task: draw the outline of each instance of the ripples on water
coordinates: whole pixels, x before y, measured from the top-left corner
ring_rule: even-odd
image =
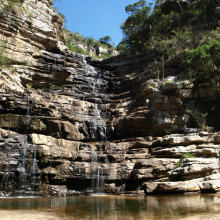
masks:
[[[151,220],[164,219],[178,219],[198,214],[209,214],[220,213],[220,194],[201,194],[196,195],[164,195],[140,197],[130,196],[87,196],[73,197],[51,198],[0,198],[0,209],[15,210],[31,210],[52,211],[61,216],[66,217],[69,219],[96,219],[120,220],[124,219],[129,220],[142,220],[147,219]]]

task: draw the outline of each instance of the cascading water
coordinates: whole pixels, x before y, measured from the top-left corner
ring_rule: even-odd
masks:
[[[21,139],[20,152],[20,157],[21,159],[17,168],[17,170],[19,173],[19,184],[18,188],[20,189],[20,194],[28,194],[32,191],[36,190],[36,175],[38,170],[36,154],[37,146],[33,145],[28,143],[26,135],[22,135],[20,139]]]
[[[2,168],[0,173],[1,183],[1,191],[0,196],[23,196],[32,194],[36,195],[37,187],[37,175],[39,170],[37,164],[37,146],[30,144],[27,139],[27,135],[10,135],[6,142],[1,143],[0,147],[2,155],[6,158],[0,164]]]
[[[87,77],[88,75],[88,85],[90,92],[91,93],[85,93],[84,97],[92,103],[93,109],[88,118],[89,123],[93,126],[90,127],[91,132],[89,133],[94,134],[95,137],[91,139],[104,141],[103,140],[105,139],[105,135],[104,131],[106,126],[106,122],[105,121],[102,117],[100,108],[102,103],[100,97],[99,99],[99,94],[103,81],[101,78],[101,74],[93,67],[87,64],[87,62],[85,58],[85,56],[83,56],[84,69],[86,72]]]
[[[99,149],[95,150],[93,149],[95,148],[91,147],[91,152],[90,152],[92,157],[91,168],[91,176],[92,184],[91,189],[92,187],[93,192],[99,193],[104,192],[105,188],[105,183],[107,174],[107,170],[108,166],[105,159],[106,157],[103,153],[103,151]]]
[[[86,57],[82,55],[83,67],[82,71],[84,74],[83,78],[87,81],[88,91],[90,92],[84,91],[83,102],[82,101],[83,107],[88,101],[92,108],[88,115],[83,115],[81,120],[86,120],[89,126],[88,128],[90,135],[90,139],[95,141],[106,142],[107,140],[106,133],[106,122],[102,116],[102,101],[100,98],[101,91],[102,89],[102,85],[104,82],[102,78],[100,73],[93,67],[88,64],[86,60]],[[102,158],[107,158],[104,154],[103,147],[99,146],[92,145],[87,152],[91,158],[91,165],[90,169],[91,177],[90,176],[91,182],[91,191],[97,193],[104,192],[104,187],[106,179],[108,165],[104,163],[108,160]],[[79,171],[84,163],[79,162]],[[81,154],[79,150],[78,157],[80,158]],[[80,178],[83,178],[82,174]]]
[[[27,180],[26,163],[27,163],[26,156],[27,148],[29,148],[28,144],[27,143],[27,137],[25,136],[21,136],[21,143],[20,152],[21,160],[19,165],[17,169],[17,170],[19,173],[19,184],[20,182],[19,186],[20,190],[26,190],[27,188]]]

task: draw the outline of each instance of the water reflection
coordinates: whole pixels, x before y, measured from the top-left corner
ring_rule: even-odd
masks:
[[[200,195],[171,195],[139,197],[130,196],[88,196],[74,197],[52,198],[4,198],[0,199],[0,209],[33,209],[45,211],[53,211],[63,217],[68,217],[68,219],[106,219],[111,220],[124,219],[128,220],[159,219],[178,219],[198,214],[220,213],[220,194],[205,194]]]

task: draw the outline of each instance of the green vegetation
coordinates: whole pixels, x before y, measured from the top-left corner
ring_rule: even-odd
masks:
[[[101,58],[103,58],[110,57],[114,50],[116,50],[116,48],[111,44],[109,43],[112,41],[110,36],[103,36],[105,37],[99,39],[99,41],[96,40],[92,37],[85,37],[79,33],[72,32],[68,30],[64,27],[63,30],[66,40],[67,46],[70,50],[74,52],[92,56],[98,56]],[[107,52],[103,52],[99,53],[97,52],[99,48],[100,47],[105,48]],[[91,52],[93,49],[93,53],[97,55],[92,55]]]
[[[148,6],[145,0],[139,0],[138,2],[128,5],[125,9],[129,16],[121,27],[124,37],[120,44],[117,47],[118,51],[123,52],[128,51],[132,51],[136,53],[145,53],[150,54],[149,61],[154,62],[155,60],[158,62],[162,62],[179,54],[183,54],[183,56],[187,57],[186,60],[189,60],[189,52],[186,56],[185,51],[189,50],[193,50],[199,47],[203,47],[200,49],[205,49],[205,45],[209,45],[212,49],[211,57],[215,59],[214,63],[220,62],[215,58],[218,53],[214,48],[218,47],[220,36],[220,0],[214,0],[210,1],[204,0],[198,0],[191,3],[182,3],[177,1],[177,10],[172,10],[167,6],[162,8],[163,4],[156,0],[156,5],[149,4]],[[188,66],[188,68],[193,69],[193,66]],[[187,67],[185,66],[186,73]]]
[[[1,45],[0,46],[0,67],[7,67],[12,65],[10,64],[12,64],[10,59],[8,58],[6,53],[5,52],[6,47],[7,45],[7,41],[3,41]]]
[[[67,44],[67,46],[69,49],[70,50],[73,52],[74,52],[87,55],[90,54],[88,52],[83,50],[82,48],[75,46],[70,45],[72,44]]]
[[[181,65],[182,73],[189,78],[194,80],[198,83],[208,82],[217,89],[219,89],[220,71],[220,38],[219,40],[215,40],[191,50],[187,51],[186,52],[186,58],[182,63]]]
[[[195,158],[195,156],[193,156],[193,154],[189,152],[185,152],[187,153],[183,153],[181,157],[180,158],[180,159],[176,164],[177,167],[183,167],[183,163],[184,159],[189,158]]]
[[[63,27],[63,31],[66,41],[66,46],[73,52],[91,56],[93,57],[106,58],[112,56],[114,50],[115,52],[116,48],[111,44],[112,40],[110,36],[105,36],[101,38],[98,40],[96,40],[92,37],[85,37],[79,33],[77,33],[70,31],[65,27]],[[66,18],[63,14],[59,12],[59,8],[55,7],[55,11],[59,14],[61,19],[65,22],[66,22]],[[101,47],[107,50],[105,52],[99,51],[100,46]],[[54,0],[54,2],[60,2],[63,0]]]
[[[186,115],[187,113],[190,117],[189,124],[190,127],[197,127],[201,129],[202,130],[207,130],[209,131],[213,129],[218,130],[220,129],[219,119],[220,121],[220,94],[217,95],[206,99],[199,101],[198,101],[194,107],[186,110]]]
[[[28,61],[27,60],[21,61],[15,63],[14,61],[14,64],[10,58],[8,58],[6,49],[7,47],[7,41],[5,40],[1,42],[0,45],[0,67],[11,67],[13,64],[28,65]]]
[[[168,49],[166,44],[172,43],[176,35],[184,35],[190,28],[193,33],[205,31],[219,27],[219,17],[220,9],[219,11],[220,4],[219,0],[214,0],[210,1],[204,0],[198,0],[192,4],[176,3],[179,10],[175,10],[165,11],[161,6],[160,1],[156,1],[155,9],[152,9],[152,4],[147,5],[146,1],[140,0],[132,5],[128,5],[125,9],[129,16],[126,20],[121,27],[124,34],[124,38],[121,42],[126,45],[128,49],[143,49],[141,50],[148,49],[150,44],[158,44],[165,49]],[[194,42],[195,44],[198,42]]]
[[[100,58],[107,58],[111,56],[110,53],[105,52],[107,53],[103,52],[99,57]]]
[[[180,129],[179,130],[178,126],[174,125],[176,126],[172,126],[168,128],[167,128],[164,130],[165,134],[169,135],[172,134],[177,133]]]
[[[59,13],[59,8],[58,7],[54,7],[54,9],[58,14],[63,21],[63,23],[66,23],[67,21],[65,15],[63,15],[60,11]]]
[[[100,43],[105,45],[109,48],[113,47],[112,46],[111,44],[112,40],[110,36],[105,36],[99,39],[99,41]]]
[[[20,63],[23,65],[28,65],[28,62],[29,61],[25,60]]]
[[[0,15],[3,15],[14,9],[15,9],[16,6],[21,6],[21,4],[22,4],[20,0],[10,0],[4,1],[6,0],[0,0],[0,5],[2,5],[2,7],[0,9]]]
[[[46,129],[47,127],[47,125],[43,123],[43,129]]]
[[[50,89],[54,89],[56,86],[57,85],[52,85],[51,84]]]
[[[154,68],[148,70],[146,67],[145,72],[153,71],[158,79],[164,78],[164,66],[167,60],[174,58],[179,66],[179,76],[183,79],[189,79],[199,89],[211,87],[214,95],[220,93],[220,0],[173,1],[155,1],[155,4],[149,4],[144,0],[140,0],[135,3],[128,5],[125,9],[128,14],[128,17],[121,27],[124,37],[121,42],[117,47],[118,51],[123,52],[129,51],[132,54],[142,54],[149,57],[149,63],[155,63]],[[186,113],[190,116],[190,120],[194,126],[196,126],[203,130],[208,128],[208,126],[212,126],[216,129],[220,129],[220,125],[217,123],[220,119],[220,97],[214,96],[213,97],[203,101],[203,103],[196,103],[193,109],[187,109]],[[169,82],[163,81],[164,84]]]
[[[202,130],[206,130],[207,126],[207,121],[206,119],[208,114],[206,111],[205,113],[200,110],[199,110],[198,106],[197,108],[191,109],[186,109],[186,113],[192,116],[195,121],[196,125],[197,126]]]
[[[26,84],[27,89],[28,88],[32,88],[32,85],[30,84]]]

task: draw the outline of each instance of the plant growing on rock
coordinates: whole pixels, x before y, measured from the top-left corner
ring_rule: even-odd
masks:
[[[11,65],[11,60],[8,58],[5,50],[6,50],[7,41],[3,41],[1,45],[0,46],[0,67],[7,67]]]
[[[173,125],[175,126],[172,126],[168,128],[165,129],[164,132],[169,135],[169,134],[173,134],[179,131],[180,130],[177,125]]]
[[[109,36],[105,36],[99,39],[99,40],[101,43],[106,45],[110,48],[113,46],[110,44],[112,41],[111,37]]]
[[[195,120],[198,126],[201,130],[206,130],[207,126],[207,122],[206,120],[208,113],[206,112],[204,113],[197,109],[186,109],[186,113],[191,116],[192,116],[194,120]]]
[[[209,43],[188,51],[186,53],[186,59],[182,62],[181,66],[182,74],[186,75],[192,79],[197,83],[208,82],[212,85],[217,89],[219,88],[220,82],[220,40],[216,40],[214,41]]]
[[[31,87],[32,89],[32,85],[30,84],[26,84],[26,87],[30,89]]]
[[[54,89],[56,86],[57,85],[52,85],[51,84],[50,89]]]
[[[191,50],[203,45],[204,44],[208,44],[213,40],[219,40],[219,37],[213,36],[207,34],[212,30],[214,31],[218,29],[220,22],[219,23],[220,14],[219,7],[220,9],[220,4],[219,0],[215,0],[209,1],[205,0],[189,1],[183,3],[183,1],[166,1],[170,4],[179,4],[179,10],[173,10],[168,7],[168,8],[163,5],[165,1],[156,1],[153,10],[152,5],[147,5],[146,1],[140,0],[132,5],[128,5],[125,10],[129,15],[128,17],[121,27],[124,37],[121,43],[124,49],[127,50],[142,52],[150,55],[151,62],[157,61],[163,63],[170,57],[183,53],[186,49]],[[204,36],[206,36],[209,35],[209,41],[204,42]]]
[[[84,51],[82,48],[75,46],[70,45],[72,44],[67,44],[68,49],[72,51],[73,52],[82,54],[87,55],[88,55],[88,52]]]
[[[43,123],[43,129],[46,129],[47,127],[47,125]]]
[[[13,10],[15,7],[16,6],[21,6],[21,4],[22,4],[20,0],[6,0],[8,1],[4,0],[0,0],[0,5],[2,5],[2,7],[0,9],[0,15],[4,15],[9,12]]]
[[[78,33],[72,32],[66,29],[66,27],[64,27],[63,30],[66,40],[67,44],[66,45],[71,51],[82,54],[97,57],[98,55],[101,59],[102,58],[106,58],[111,56],[115,50],[116,50],[114,46],[107,42],[105,42],[105,40],[108,41],[108,38],[105,39],[105,37],[109,37],[110,36],[105,36],[102,42],[96,40],[92,37],[84,37],[82,34]],[[105,54],[96,52],[99,51],[99,47],[107,49]],[[103,55],[101,56],[99,56],[99,55]]]
[[[184,159],[189,158],[195,158],[195,156],[193,156],[193,154],[189,152],[185,152],[187,153],[183,153],[181,157],[180,158],[180,159],[176,164],[177,167],[182,167],[183,165]]]

